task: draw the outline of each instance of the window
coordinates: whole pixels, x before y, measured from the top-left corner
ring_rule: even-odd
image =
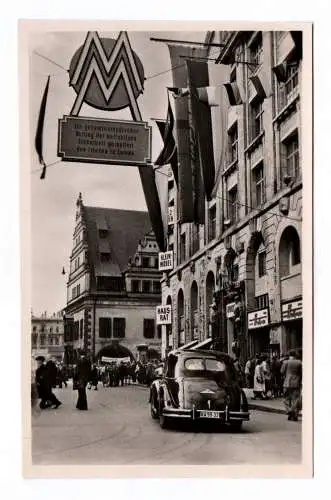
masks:
[[[198,251],[199,249],[199,224],[195,223],[194,223],[192,227],[193,231],[192,232],[192,255]]]
[[[162,327],[161,325],[157,325],[157,335],[158,339],[161,339],[162,337]]]
[[[259,310],[261,309],[268,308],[268,294],[265,294],[255,297],[255,310]]]
[[[264,175],[263,162],[262,162],[256,166],[252,171],[253,187],[252,198],[253,196],[253,204],[254,208],[258,207],[264,203],[265,201]]]
[[[279,84],[278,100],[279,110],[283,108],[298,94],[299,86],[299,79],[298,66],[296,63],[292,64],[293,63],[287,65],[286,72],[286,82]]]
[[[186,258],[186,234],[184,233],[180,235],[180,262],[184,262]]]
[[[142,267],[147,268],[149,267],[150,260],[149,257],[143,257],[142,260]]]
[[[258,34],[250,45],[249,50],[250,58],[250,62],[253,66],[254,67],[250,66],[252,72],[255,73],[258,68],[258,66],[262,63],[263,47],[262,34],[260,31]]]
[[[111,318],[107,318],[103,317],[104,318],[99,318],[99,338],[111,338],[112,328],[111,329],[112,325]]]
[[[254,99],[250,105],[250,141],[253,141],[263,130],[263,106],[262,102],[258,99]]]
[[[102,239],[107,238],[108,234],[108,230],[103,229],[99,229],[99,237]]]
[[[41,325],[40,331],[43,332],[45,331],[45,326],[43,325]]]
[[[53,332],[53,328],[51,326],[49,329],[49,333],[52,333]]]
[[[81,340],[83,338],[84,328],[84,321],[82,318],[80,321],[80,336]]]
[[[114,318],[113,321],[113,337],[116,338],[124,338],[125,336],[125,331],[126,323],[125,318]]]
[[[145,279],[142,283],[142,289],[143,293],[150,293],[151,289],[151,282],[146,280],[145,282]]]
[[[140,284],[139,280],[132,280],[131,283],[131,291],[134,293],[138,293],[140,290]]]
[[[228,145],[229,159],[229,163],[231,163],[238,160],[238,130],[237,123],[229,130],[228,135]]]
[[[282,180],[286,182],[286,178],[293,179],[297,178],[299,174],[299,151],[298,134],[297,132],[289,137],[287,141],[282,144],[283,164],[283,178]]]
[[[40,334],[40,346],[45,346],[46,341],[46,337],[43,333],[41,336]]]
[[[150,339],[154,338],[155,332],[155,320],[153,319],[144,319],[143,328],[143,332],[144,338],[149,339]]]
[[[100,258],[101,262],[105,263],[110,261],[110,253],[108,252],[104,252],[100,254]]]
[[[258,274],[259,278],[260,278],[266,275],[266,251],[262,251],[258,253]]]
[[[234,186],[233,188],[228,191],[227,202],[227,216],[229,220],[233,223],[235,223],[238,219],[238,207],[237,203],[238,199],[238,195],[237,186]]]
[[[161,293],[161,283],[158,281],[153,281],[153,292],[158,294]]]
[[[209,209],[208,216],[208,241],[210,241],[216,238],[216,205],[215,205]]]
[[[124,279],[120,277],[98,276],[97,279],[97,289],[100,291],[105,291],[120,292],[124,290],[125,286]]]
[[[56,327],[56,333],[59,333],[59,327]]]
[[[59,338],[56,336],[54,340],[55,340],[55,345],[59,345]]]
[[[36,334],[32,334],[32,347],[37,347],[37,343],[38,335]]]

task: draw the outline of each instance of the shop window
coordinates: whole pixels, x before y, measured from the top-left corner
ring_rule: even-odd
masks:
[[[216,205],[215,205],[211,207],[208,212],[208,241],[211,241],[216,238]]]
[[[139,293],[140,289],[140,281],[138,280],[132,280],[131,283],[131,289],[133,293]]]
[[[150,339],[154,338],[155,332],[155,320],[153,319],[144,319],[143,328],[143,332],[144,338],[149,339]]]
[[[258,274],[259,278],[260,278],[266,275],[266,250],[259,252],[257,258],[258,256]]]
[[[108,318],[102,317],[100,318],[99,319],[99,337],[102,338],[111,338],[112,330],[112,323],[111,318]]]
[[[263,162],[260,162],[252,171],[252,202],[253,208],[257,208],[265,202],[265,188],[264,169]]]
[[[146,280],[145,282],[145,279],[142,283],[142,289],[143,293],[150,293],[151,291],[151,282]]]
[[[116,338],[124,338],[125,336],[126,322],[125,318],[114,318],[113,321],[113,337]]]

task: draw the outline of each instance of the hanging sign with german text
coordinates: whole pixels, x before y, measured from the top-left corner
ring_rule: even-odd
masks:
[[[158,254],[159,258],[159,270],[161,271],[165,271],[173,269],[173,251],[168,251],[166,252],[161,252]]]
[[[157,306],[156,311],[157,325],[168,325],[172,323],[171,312],[171,305],[160,305],[162,306]]]

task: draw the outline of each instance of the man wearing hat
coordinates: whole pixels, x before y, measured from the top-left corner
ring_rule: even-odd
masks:
[[[52,406],[56,409],[62,404],[56,397],[52,392],[52,388],[50,376],[49,371],[45,363],[45,358],[42,356],[37,356],[36,360],[38,364],[38,367],[36,371],[36,381],[37,385],[38,395],[41,400],[39,407],[42,409]]]

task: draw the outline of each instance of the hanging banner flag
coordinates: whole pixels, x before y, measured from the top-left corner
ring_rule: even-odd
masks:
[[[167,325],[172,323],[172,319],[171,315],[172,311],[171,305],[160,305],[162,306],[157,306],[156,311],[157,326],[158,325]]]
[[[175,207],[173,206],[169,206],[168,209],[168,225],[173,225],[175,222]]]
[[[173,251],[168,251],[166,252],[161,252],[158,254],[159,260],[159,267],[158,267],[160,271],[165,271],[174,269],[173,268]]]
[[[230,105],[232,106],[241,105],[243,102],[240,92],[239,88],[236,82],[228,82],[230,83],[225,83],[224,86],[227,92]]]

